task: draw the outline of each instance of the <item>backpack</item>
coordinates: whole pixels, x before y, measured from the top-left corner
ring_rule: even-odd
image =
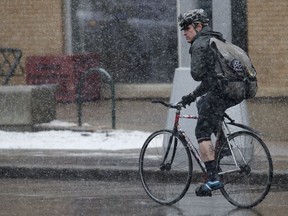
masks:
[[[210,46],[216,55],[216,59],[215,70],[222,89],[224,94],[231,98],[238,100],[248,99],[255,97],[258,88],[257,86],[256,71],[251,62],[251,61],[246,52],[239,47],[231,43],[224,41],[218,39],[213,36],[210,40]]]

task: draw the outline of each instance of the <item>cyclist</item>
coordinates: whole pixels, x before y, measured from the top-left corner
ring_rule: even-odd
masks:
[[[211,196],[211,191],[224,187],[218,175],[216,168],[215,153],[211,138],[212,133],[216,132],[217,126],[219,121],[222,117],[226,109],[240,103],[243,99],[237,100],[229,97],[223,93],[222,86],[216,75],[215,68],[216,57],[209,45],[210,39],[211,37],[215,37],[220,40],[225,41],[223,38],[221,33],[212,31],[208,23],[209,19],[206,13],[203,9],[195,9],[187,12],[179,16],[179,25],[184,34],[184,36],[191,45],[189,52],[191,56],[191,75],[194,80],[202,83],[191,93],[182,97],[182,101],[183,107],[190,104],[195,101],[197,97],[201,97],[197,103],[198,115],[199,117],[196,126],[195,133],[199,146],[199,150],[207,171],[207,182],[196,188],[196,196]]]

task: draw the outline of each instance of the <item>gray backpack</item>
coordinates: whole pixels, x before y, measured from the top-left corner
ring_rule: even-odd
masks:
[[[229,97],[237,100],[253,98],[256,94],[257,90],[257,86],[256,71],[251,62],[251,61],[246,52],[237,46],[225,41],[220,40],[214,37],[210,38],[210,45],[212,49],[215,53],[217,57],[215,68],[219,82],[221,82],[223,93]]]

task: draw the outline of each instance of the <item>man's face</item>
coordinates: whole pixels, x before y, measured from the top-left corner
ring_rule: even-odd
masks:
[[[189,44],[190,43],[191,43],[193,39],[196,35],[197,33],[196,30],[198,30],[197,31],[201,30],[202,28],[202,26],[201,25],[197,25],[196,29],[195,31],[195,29],[194,29],[192,25],[189,25],[183,29],[183,32],[184,36]]]

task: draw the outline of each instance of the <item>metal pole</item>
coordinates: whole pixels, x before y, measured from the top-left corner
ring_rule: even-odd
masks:
[[[111,98],[112,102],[112,129],[116,129],[116,112],[115,97],[115,88],[113,80],[111,79],[110,83],[111,85],[111,94],[112,100]]]
[[[114,83],[111,77],[107,71],[105,69],[101,68],[90,68],[90,69],[81,75],[80,80],[77,87],[77,95],[78,113],[77,111],[78,119],[78,126],[82,126],[82,89],[84,81],[86,77],[93,73],[97,73],[104,74],[108,79],[110,86],[111,91],[112,109],[112,129],[115,129],[116,127],[116,119],[115,92],[115,88]]]
[[[105,69],[101,68],[92,68],[92,70],[95,70],[105,75],[108,79],[110,86],[111,92],[112,108],[112,114],[111,112],[112,118],[112,129],[115,129],[116,127],[116,116],[115,95],[115,88],[113,80],[110,75]]]

